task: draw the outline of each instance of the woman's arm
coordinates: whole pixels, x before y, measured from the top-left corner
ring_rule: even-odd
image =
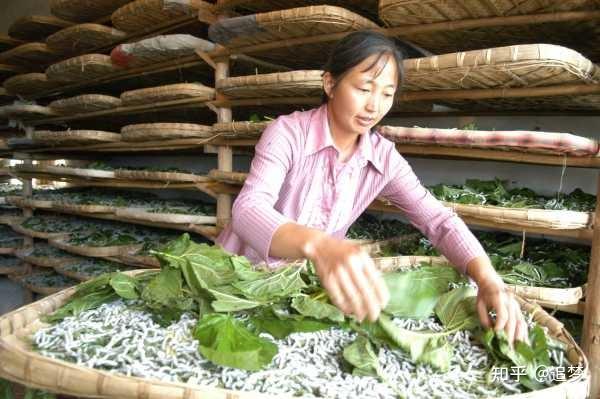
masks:
[[[381,192],[383,196],[403,211],[413,225],[429,238],[434,246],[439,249],[458,270],[472,278],[478,286],[478,294],[477,307],[480,320],[484,326],[488,327],[492,325],[488,311],[494,309],[497,315],[494,326],[496,330],[504,329],[512,342],[514,337],[521,340],[526,340],[527,328],[518,303],[506,289],[505,285],[493,267],[490,260],[481,245],[465,224],[455,213],[440,202],[421,184],[409,165],[394,148],[390,156],[391,170],[396,171],[395,175]]]

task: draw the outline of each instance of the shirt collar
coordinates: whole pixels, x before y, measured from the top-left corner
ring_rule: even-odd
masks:
[[[327,104],[324,104],[317,108],[310,119],[306,144],[307,155],[312,155],[328,147],[335,148],[335,146],[330,131],[327,114]],[[368,161],[376,168],[378,172],[383,173],[383,168],[378,157],[376,155],[373,146],[371,132],[366,132],[360,136],[357,149],[352,159],[356,158],[360,165],[364,167]]]

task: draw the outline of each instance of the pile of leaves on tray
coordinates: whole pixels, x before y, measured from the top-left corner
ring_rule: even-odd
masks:
[[[581,286],[587,282],[587,273],[591,255],[589,246],[538,238],[526,238],[524,243],[522,237],[500,232],[473,232],[489,256],[493,265],[505,282],[512,284],[545,287],[564,288]],[[383,240],[398,237],[403,238],[384,245],[376,256],[381,257],[404,256],[412,255],[435,256],[443,255],[419,231],[410,225],[399,220],[381,220],[372,215],[364,214],[350,227],[347,237],[377,240]]]
[[[529,188],[510,188],[509,182],[498,179],[487,181],[469,178],[463,185],[450,185],[440,184],[428,187],[434,196],[439,200],[462,204],[488,205],[512,208],[531,208],[553,210],[568,210],[584,212],[594,212],[596,201],[595,195],[586,193],[578,188],[568,194],[558,193],[552,196],[539,195]]]
[[[161,199],[151,193],[95,188],[80,189],[50,190],[45,191],[39,190],[32,196],[32,199],[39,200],[52,201],[59,204],[84,205],[99,205],[116,207],[121,208],[141,208],[145,211],[156,213],[169,213],[199,215],[214,215],[216,210],[214,205],[201,202],[201,201]]]
[[[429,373],[448,371],[453,363],[457,342],[469,342],[470,337],[478,337],[479,346],[488,350],[490,362],[486,367],[519,367],[524,371],[512,389],[538,389],[557,383],[550,380],[540,380],[535,371],[540,367],[564,366],[565,362],[562,344],[550,338],[542,327],[531,324],[529,343],[518,342],[511,348],[503,331],[484,330],[480,325],[475,310],[476,291],[452,268],[424,267],[385,274],[385,280],[391,292],[391,300],[377,322],[360,322],[346,316],[331,304],[310,263],[289,265],[274,271],[261,270],[254,267],[244,257],[232,255],[215,246],[195,243],[185,234],[153,254],[161,261],[161,271],[147,271],[133,276],[120,273],[107,274],[80,285],[68,303],[47,318],[48,322],[72,324],[79,316],[92,317],[92,310],[119,300],[130,301],[136,309],[150,313],[155,322],[165,327],[184,319],[188,313],[197,315],[197,321],[191,332],[201,356],[216,366],[256,372],[267,368],[278,354],[278,342],[298,333],[312,333],[320,331],[347,331],[352,339],[340,350],[341,362],[352,375],[375,378],[388,385],[397,393],[403,388],[394,386],[379,359],[382,351],[391,356],[396,353],[410,363],[426,367]],[[436,320],[438,329],[414,331],[401,322],[401,318],[417,320]],[[42,334],[36,337],[38,347],[50,353],[45,341],[56,340]],[[117,364],[112,361],[103,367],[109,369]],[[67,356],[72,362],[77,359]]]

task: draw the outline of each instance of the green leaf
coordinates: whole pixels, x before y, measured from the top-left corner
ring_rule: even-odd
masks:
[[[224,287],[219,287],[207,290],[217,299],[211,303],[212,308],[217,312],[234,312],[242,310],[251,309],[266,304],[263,302],[251,300],[226,292]]]
[[[231,261],[231,255],[218,246],[209,246],[206,244],[198,244],[191,241],[187,233],[173,241],[160,251],[151,251],[158,258],[162,265],[168,265],[175,268],[181,269],[187,284],[195,295],[200,296],[203,290],[220,285],[228,284],[236,280],[236,278]]]
[[[421,319],[431,316],[437,302],[441,295],[449,291],[449,284],[453,282],[458,282],[460,278],[456,270],[450,267],[424,266],[417,269],[405,272],[397,272],[385,274],[384,278],[391,296],[385,311],[392,315],[402,317]]]
[[[105,303],[108,303],[116,300],[120,297],[109,287],[105,287],[95,292],[90,292],[82,296],[74,296],[64,305],[52,314],[44,318],[45,321],[49,323],[61,322],[65,317],[72,316],[76,316],[85,311],[94,309]]]
[[[259,332],[266,332],[278,339],[283,339],[292,333],[303,332],[312,332],[326,330],[333,326],[333,324],[308,318],[290,316],[284,317],[280,314],[278,318],[274,313],[272,309],[267,308],[251,317],[251,322]]]
[[[248,259],[242,256],[232,256],[231,259],[235,274],[239,280],[248,281],[252,281],[257,280],[266,276],[267,272],[255,270],[254,268]]]
[[[252,281],[238,281],[232,285],[240,290],[247,298],[260,301],[271,301],[280,298],[285,298],[297,294],[300,290],[306,286],[302,279],[300,274],[301,268],[297,266],[287,266],[273,273],[267,274],[265,278]]]
[[[447,333],[431,333],[415,332],[397,327],[386,314],[381,314],[378,321],[383,330],[387,333],[390,339],[399,347],[409,353],[413,362],[427,364],[443,372],[448,371],[452,354],[452,348],[446,338]]]
[[[141,297],[147,307],[155,312],[157,320],[160,324],[168,323],[180,317],[182,312],[192,310],[194,303],[193,299],[185,294],[182,288],[183,281],[180,270],[172,267],[163,267],[158,275],[152,278],[142,290]]]
[[[139,296],[137,290],[137,284],[135,278],[134,278],[122,273],[115,273],[110,280],[110,285],[119,296],[125,299],[137,299]]]
[[[24,399],[56,399],[56,395],[53,394],[48,392],[31,388],[27,387],[26,386],[24,395]]]
[[[343,322],[345,319],[344,314],[336,307],[328,303],[313,299],[306,295],[298,295],[292,299],[292,307],[297,310],[300,314],[317,319],[328,319],[335,322]]]
[[[231,316],[222,314],[211,314],[203,317],[198,323],[194,331],[194,336],[200,343],[199,350],[202,355],[217,365],[242,369],[252,371],[257,371],[268,365],[277,353],[276,345],[254,334]]]
[[[476,290],[468,286],[464,286],[455,289],[441,296],[435,307],[435,313],[447,330],[470,330],[480,326],[476,308]]]
[[[14,399],[14,394],[12,388],[11,382],[4,379],[0,379],[0,397],[4,399]]]
[[[377,377],[378,375],[379,365],[378,358],[369,340],[365,336],[359,335],[354,342],[347,346],[343,351],[343,358],[354,367],[352,374],[359,376],[370,376]]]

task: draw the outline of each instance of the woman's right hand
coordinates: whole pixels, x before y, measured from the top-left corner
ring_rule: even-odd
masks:
[[[305,256],[313,262],[319,279],[329,295],[331,302],[346,314],[355,316],[357,320],[362,322],[366,316],[373,322],[377,320],[381,311],[385,308],[389,300],[389,292],[381,274],[368,254],[356,244],[345,240],[340,240],[324,234],[316,240],[309,241],[304,248]]]

